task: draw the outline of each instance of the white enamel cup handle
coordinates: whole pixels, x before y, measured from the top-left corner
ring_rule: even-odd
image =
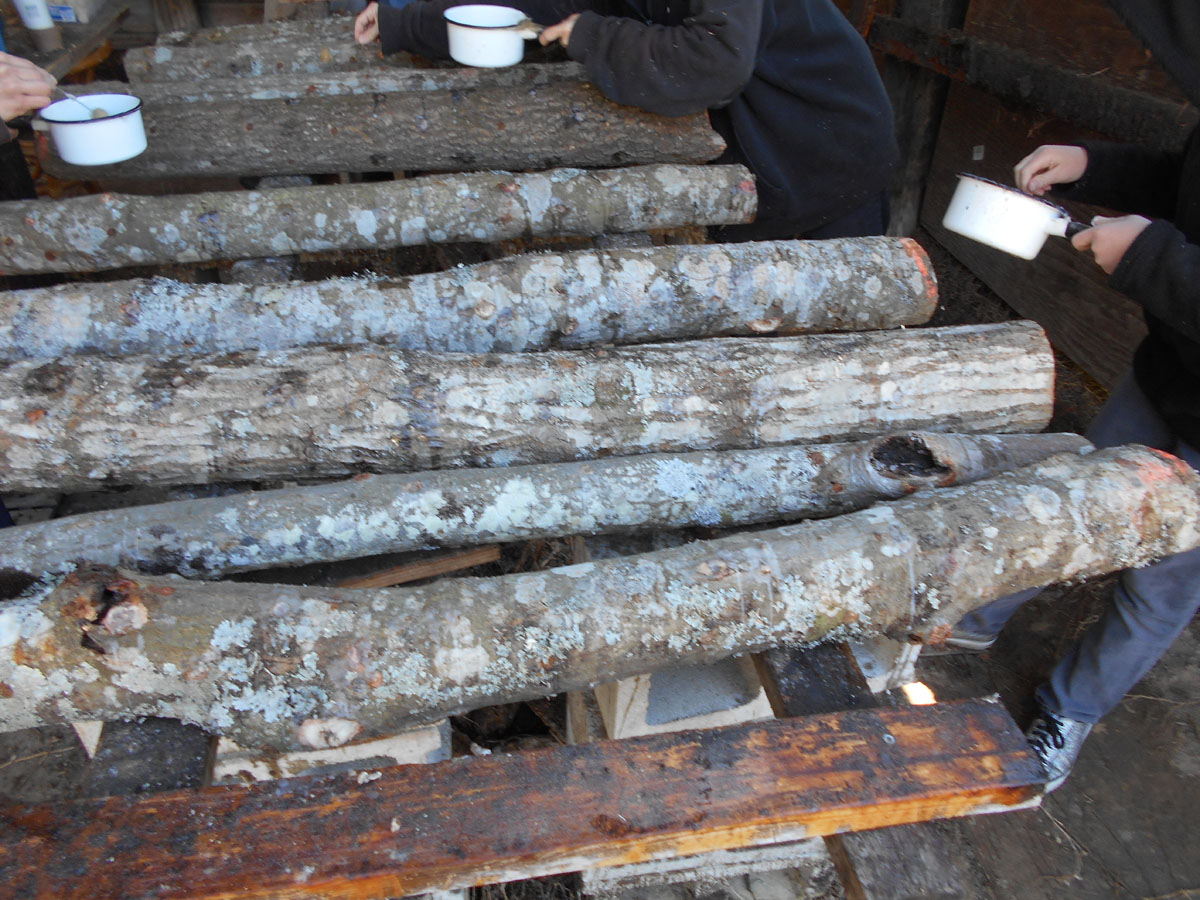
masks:
[[[544,29],[544,26],[538,24],[527,18],[510,27],[513,31],[526,40],[537,38]]]

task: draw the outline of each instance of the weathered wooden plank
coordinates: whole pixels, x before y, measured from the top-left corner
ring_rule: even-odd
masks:
[[[1049,63],[1136,91],[1148,93],[1181,102],[1185,99],[1177,86],[1104,0],[1063,0],[1055,5],[1055,15],[1046,15],[1045,5],[1037,0],[971,0],[968,16],[963,26],[965,33],[993,43],[1017,49]]]
[[[1106,275],[1094,263],[1090,254],[1078,254],[1067,241],[1051,237],[1035,261],[1021,260],[945,230],[940,223],[957,182],[956,172],[971,172],[1011,185],[1013,166],[1036,146],[1094,136],[1054,120],[1032,119],[1025,113],[1007,108],[992,97],[956,84],[950,93],[929,180],[922,217],[924,227],[1016,311],[1043,324],[1054,346],[1108,388],[1129,369],[1135,348],[1146,332],[1139,304],[1108,286]],[[1088,222],[1095,210],[1072,206],[1076,218]]]
[[[173,33],[194,31],[200,28],[200,19],[194,0],[151,0],[155,26],[160,33]]]
[[[1133,446],[1056,457],[973,485],[930,491],[854,513],[625,557],[503,577],[448,579],[410,588],[345,589],[225,582],[210,583],[105,572],[79,573],[0,606],[0,729],[12,730],[63,721],[158,716],[181,719],[248,745],[289,749],[330,746],[390,733],[471,709],[575,690],[676,664],[702,663],[770,647],[876,633],[930,640],[975,607],[1017,590],[1129,568],[1200,545],[1200,475],[1174,456]]]
[[[1022,738],[995,702],[967,701],[920,710],[864,711],[496,756],[378,770],[366,784],[352,774],[309,778],[292,786],[269,784],[41,806],[10,806],[1,810],[0,898],[75,900],[97,897],[215,900],[219,898],[375,898],[491,882],[741,845],[753,838],[783,839],[1015,806],[1037,797],[1038,770]]]
[[[996,900],[969,866],[970,849],[950,823],[925,822],[826,836],[825,842],[848,900]],[[777,716],[813,715],[881,706],[880,699],[871,691],[848,644],[827,642],[803,649],[778,648],[755,657]]]
[[[649,454],[590,462],[459,470],[353,479],[347,482],[93,512],[0,530],[0,559],[5,573],[37,577],[87,564],[118,566],[149,572],[210,576],[240,570],[322,562],[428,548],[511,542],[569,534],[596,534],[693,525],[740,525],[839,514],[928,487],[967,483],[1062,452],[1082,452],[1090,445],[1074,435],[948,435],[914,433],[850,444],[685,454]]]
[[[518,87],[533,88],[556,82],[584,82],[587,74],[580,63],[531,64],[493,69],[469,68],[397,68],[383,67],[345,72],[321,72],[304,75],[290,74],[283,75],[265,74],[251,78],[207,78],[190,81],[143,82],[134,85],[124,82],[96,82],[71,88],[78,95],[101,93],[134,93],[147,104],[160,105],[171,103],[238,103],[256,100],[271,100],[323,96],[479,89],[486,87]]]
[[[876,17],[869,40],[874,49],[983,89],[1005,101],[1043,112],[1114,138],[1163,149],[1179,149],[1200,117],[1196,110],[1182,100],[1163,98],[1099,79],[1093,73],[1068,70],[1016,48],[1001,45],[953,31],[935,32],[892,17]]]
[[[0,480],[9,490],[76,489],[126,483],[152,485],[339,477],[367,471],[399,471],[467,466],[487,467],[688,450],[749,448],[799,442],[845,440],[910,429],[980,432],[1036,432],[1046,426],[1052,406],[1053,359],[1040,328],[1020,323],[787,338],[725,338],[608,349],[501,354],[463,354],[329,348],[193,357],[68,358],[14,363],[0,371]]]
[[[457,174],[348,185],[283,187],[256,191],[220,191],[162,196],[108,193],[65,199],[57,202],[19,201],[0,203],[0,274],[91,271],[129,266],[263,257],[273,255],[473,241],[496,242],[527,237],[579,236],[750,221],[758,203],[753,180],[743,166],[650,165],[615,169],[556,169],[539,173]]]
[[[535,89],[498,87],[467,91],[435,91],[219,103],[147,103],[143,112],[149,148],[134,159],[108,166],[82,167],[62,163],[45,133],[39,133],[38,152],[47,170],[56,176],[81,179],[236,176],[357,171],[473,171],[493,169],[535,170],[564,166],[597,167],[660,162],[693,163],[710,161],[721,153],[725,143],[709,125],[706,113],[669,118],[613,103],[591,84],[556,82]]]
[[[379,344],[400,349],[467,352],[534,351],[718,336],[881,330],[924,324],[937,308],[937,291],[927,254],[911,239],[858,238],[811,242],[789,241],[667,246],[625,250],[527,254],[440,272],[384,281],[361,276],[312,282],[188,285],[161,279],[97,283],[73,283],[0,295],[0,360],[51,358],[82,353],[102,355],[204,353],[275,349],[322,344]]]

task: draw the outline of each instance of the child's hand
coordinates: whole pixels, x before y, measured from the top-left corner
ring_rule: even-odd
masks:
[[[542,31],[538,39],[540,44],[546,46],[556,41],[560,42],[565,49],[568,45],[570,37],[575,21],[579,18],[579,14],[575,13],[555,25],[549,26]]]
[[[378,10],[378,2],[370,2],[362,12],[356,17],[354,25],[354,39],[359,44],[367,44],[379,39]]]
[[[1151,222],[1142,216],[1130,215],[1122,217],[1109,217],[1097,216],[1093,218],[1092,227],[1076,234],[1071,240],[1074,247],[1081,251],[1091,250],[1098,265],[1107,273],[1111,275],[1133,242]]]
[[[1020,161],[1014,168],[1015,182],[1019,189],[1041,197],[1055,184],[1074,182],[1081,178],[1086,170],[1088,162],[1087,151],[1080,147],[1059,145],[1043,145]]]
[[[0,52],[0,121],[5,121],[35,109],[40,109],[50,103],[56,80],[49,72],[23,58]]]

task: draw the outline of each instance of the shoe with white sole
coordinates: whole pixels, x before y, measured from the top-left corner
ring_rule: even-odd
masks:
[[[1080,754],[1083,743],[1093,727],[1092,723],[1083,722],[1065,717],[1047,710],[1039,704],[1039,713],[1025,733],[1028,742],[1044,768],[1047,780],[1044,790],[1048,794],[1061,786],[1067,778]]]
[[[992,647],[996,641],[999,635],[966,631],[955,628],[942,644],[927,644],[922,651],[923,655],[935,656],[965,653],[977,653],[985,651]]]

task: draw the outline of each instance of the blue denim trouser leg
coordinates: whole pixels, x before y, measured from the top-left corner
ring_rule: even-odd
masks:
[[[1124,571],[1101,619],[1084,633],[1052,671],[1049,681],[1038,689],[1038,699],[1050,710],[1080,721],[1095,722],[1110,710],[1168,649],[1200,607],[1200,548],[1173,556],[1146,567]],[[1099,448],[1137,442],[1175,454],[1200,470],[1200,451],[1179,440],[1151,406],[1129,374],[1115,388],[1087,434]],[[1005,597],[967,615],[959,625],[964,630],[996,634],[1018,607],[1039,592],[1035,589]]]

